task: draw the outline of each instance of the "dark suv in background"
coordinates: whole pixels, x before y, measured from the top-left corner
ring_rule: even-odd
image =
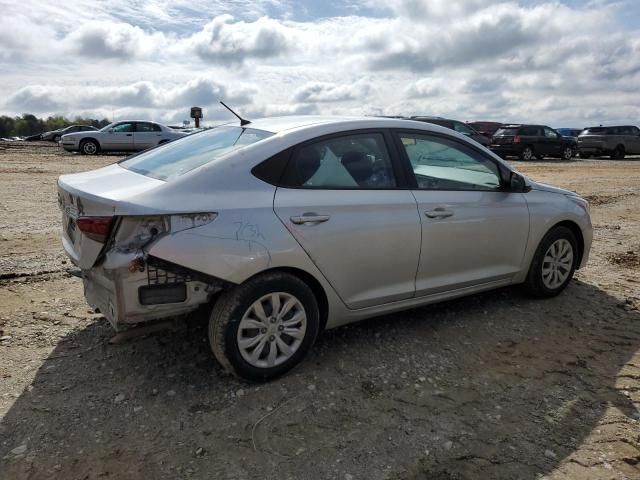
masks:
[[[486,147],[490,144],[490,138],[483,135],[467,124],[457,120],[448,119],[440,117],[424,116],[413,116],[409,118],[412,120],[435,124],[445,127],[463,134]]]
[[[597,127],[590,127],[584,130],[578,137],[578,147],[581,158],[589,158],[593,156],[609,155],[611,159],[622,159],[628,154],[640,154],[640,129],[635,126],[610,126],[604,127],[601,126]]]
[[[530,160],[534,157],[541,160],[545,157],[555,157],[569,160],[573,157],[576,146],[576,140],[569,137],[564,137],[555,130],[547,126],[541,125],[532,125],[515,124],[511,125],[503,125],[493,136],[489,148],[501,157],[516,156],[523,160]]]

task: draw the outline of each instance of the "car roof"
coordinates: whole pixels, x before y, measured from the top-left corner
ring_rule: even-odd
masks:
[[[329,116],[310,115],[306,116],[288,116],[261,118],[250,121],[245,128],[250,128],[267,131],[276,134],[282,132],[315,126],[328,125],[336,125],[352,123],[357,123],[361,125],[357,128],[363,128],[362,124],[372,128],[383,128],[393,126],[399,127],[403,125],[408,128],[414,127],[415,129],[416,124],[424,125],[424,123],[409,119],[403,119],[380,117],[358,116]],[[240,122],[231,122],[220,126],[236,126]]]

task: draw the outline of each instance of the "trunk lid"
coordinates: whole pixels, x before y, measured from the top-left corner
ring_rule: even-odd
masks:
[[[60,176],[58,180],[58,201],[62,214],[63,233],[62,241],[65,251],[75,265],[85,270],[91,268],[105,245],[88,237],[79,230],[76,224],[78,217],[110,217],[126,214],[136,214],[128,200],[135,196],[165,184],[165,182],[138,174],[114,164],[103,168],[87,172]]]

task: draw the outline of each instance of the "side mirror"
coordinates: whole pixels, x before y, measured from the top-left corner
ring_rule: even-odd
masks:
[[[509,191],[521,193],[526,193],[532,189],[526,184],[525,178],[521,175],[515,172],[511,172],[509,180]]]
[[[108,133],[113,133],[113,128],[110,128],[108,131]]]

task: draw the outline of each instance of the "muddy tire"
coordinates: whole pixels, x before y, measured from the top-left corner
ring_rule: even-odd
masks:
[[[264,382],[278,377],[289,371],[302,360],[316,340],[320,325],[318,304],[312,290],[299,278],[283,272],[273,272],[258,276],[223,293],[214,304],[209,319],[209,342],[215,357],[227,371],[250,381]]]
[[[533,259],[524,285],[526,290],[530,295],[541,298],[546,298],[555,296],[562,292],[571,280],[576,269],[578,256],[577,241],[572,231],[565,227],[558,226],[549,231],[543,238],[538,247]]]
[[[94,140],[88,139],[90,140],[85,140],[81,142],[79,150],[80,150],[80,153],[87,155],[94,155],[98,153],[99,153],[99,147],[98,143]]]

